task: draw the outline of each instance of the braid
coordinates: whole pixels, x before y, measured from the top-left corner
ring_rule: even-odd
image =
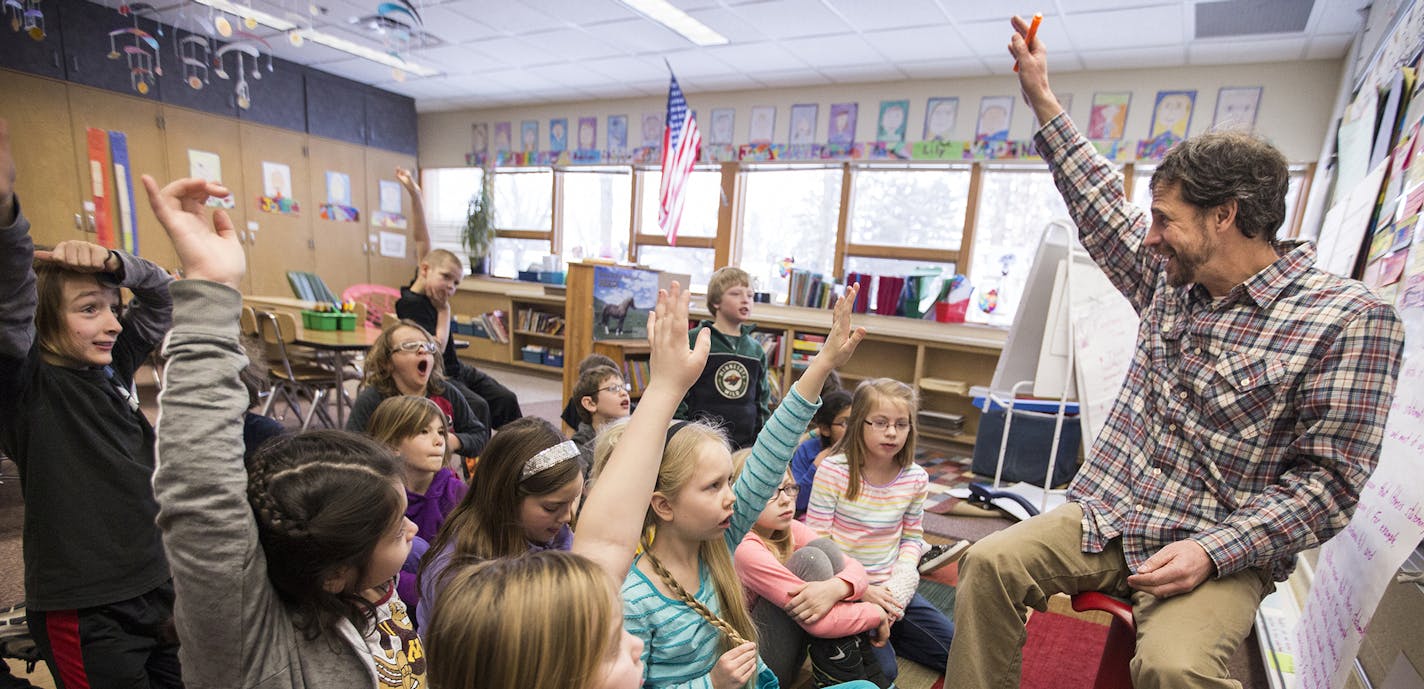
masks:
[[[674,594],[703,618],[726,636],[733,647],[748,643],[731,625],[713,613],[703,604],[692,596],[678,583],[669,570],[652,554],[650,541],[645,535],[642,540],[642,548],[644,556],[663,582]]]

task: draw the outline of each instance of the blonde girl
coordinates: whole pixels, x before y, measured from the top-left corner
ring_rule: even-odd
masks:
[[[933,668],[945,668],[953,635],[953,623],[916,591],[919,583],[918,562],[924,547],[922,521],[929,475],[914,462],[918,398],[913,388],[897,380],[882,378],[863,381],[854,391],[846,434],[816,473],[806,519],[806,525],[831,539],[847,554],[864,564],[870,583],[862,599],[880,605],[892,621],[889,644],[875,650],[885,674],[892,679],[896,676],[896,654]]]
[[[243,464],[242,415],[249,399],[238,374],[246,363],[238,338],[244,256],[230,219],[220,209],[214,213],[215,233],[202,218],[210,187],[202,180],[177,180],[160,191],[151,177],[143,176],[153,210],[171,238],[187,278],[173,285],[174,325],[166,341],[167,375],[159,406],[158,467],[153,480],[160,526],[180,605],[175,615],[184,683],[190,686],[283,688],[392,685],[402,681],[424,682],[425,657],[392,583],[410,549],[416,528],[404,515],[406,500],[400,464],[388,449],[363,436],[340,431],[317,431],[274,439],[255,454],[247,471]]]
[[[819,403],[819,392],[827,375],[850,357],[865,331],[850,327],[850,310],[857,288],[853,287],[837,307],[826,343],[757,437],[743,474],[734,482],[727,438],[717,429],[698,422],[677,422],[668,428],[655,488],[644,519],[643,551],[622,586],[626,628],[644,641],[644,687],[779,687],[777,676],[759,661],[755,642],[757,635],[732,563],[731,550],[741,541],[779,485],[797,441]],[[609,442],[618,443],[621,428],[608,429]]]
[[[407,503],[405,515],[417,528],[417,540],[400,574],[398,590],[402,600],[419,615],[419,591],[416,582],[419,561],[447,518],[468,492],[468,485],[448,467],[450,452],[446,440],[448,431],[445,413],[428,398],[411,395],[399,395],[382,401],[370,418],[367,431],[371,437],[394,452],[401,459]]]
[[[446,442],[451,451],[466,459],[478,457],[491,433],[475,416],[464,396],[453,386],[446,384],[437,341],[426,331],[412,320],[399,320],[383,330],[368,350],[365,361],[364,388],[353,402],[346,426],[348,431],[365,432],[371,415],[383,399],[399,395],[414,395],[428,398],[444,412],[449,420]]]
[[[882,643],[888,636],[889,618],[877,604],[859,601],[868,584],[865,568],[854,558],[846,557],[834,543],[793,518],[800,488],[789,470],[734,554],[734,568],[746,591],[748,605],[760,636],[759,655],[785,686],[793,685],[809,649],[813,676],[818,687],[850,679],[869,679],[882,687],[889,686],[871,649],[873,643]]]
[[[443,587],[452,563],[467,564],[490,559],[511,558],[531,551],[571,549],[574,536],[569,526],[585,485],[577,447],[547,421],[538,417],[524,417],[506,424],[486,447],[472,477],[471,488],[443,525],[421,562],[419,584],[422,600],[434,601]],[[417,608],[418,628],[422,629],[432,614],[428,605]]]

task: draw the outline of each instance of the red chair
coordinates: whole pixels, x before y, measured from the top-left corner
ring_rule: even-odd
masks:
[[[343,301],[349,301],[365,305],[366,309],[366,323],[372,327],[381,328],[382,320],[386,313],[394,313],[396,303],[401,295],[399,290],[385,285],[369,284],[358,284],[351,286],[344,290],[341,297]]]
[[[1098,592],[1085,592],[1072,596],[1072,606],[1075,611],[1083,612],[1094,610],[1109,613],[1112,618],[1094,683],[1094,689],[1132,689],[1133,685],[1130,672],[1130,662],[1135,653],[1135,625],[1130,602]]]

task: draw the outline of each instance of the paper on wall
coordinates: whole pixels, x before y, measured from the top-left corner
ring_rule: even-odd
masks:
[[[406,255],[406,238],[404,234],[395,233],[383,231],[379,233],[379,251],[381,256],[395,258],[404,258]]]

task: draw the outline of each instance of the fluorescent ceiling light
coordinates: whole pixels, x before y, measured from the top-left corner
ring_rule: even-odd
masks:
[[[297,32],[305,39],[361,58],[392,67],[413,75],[424,77],[438,75],[439,71],[422,65],[404,60],[395,55],[314,29],[308,28]],[[197,3],[210,7],[216,10],[252,20],[278,31],[293,31],[300,27],[295,23],[229,0],[193,0]]]
[[[730,40],[671,4],[666,0],[620,0],[623,4],[674,31],[699,46],[711,46],[728,44]]]

